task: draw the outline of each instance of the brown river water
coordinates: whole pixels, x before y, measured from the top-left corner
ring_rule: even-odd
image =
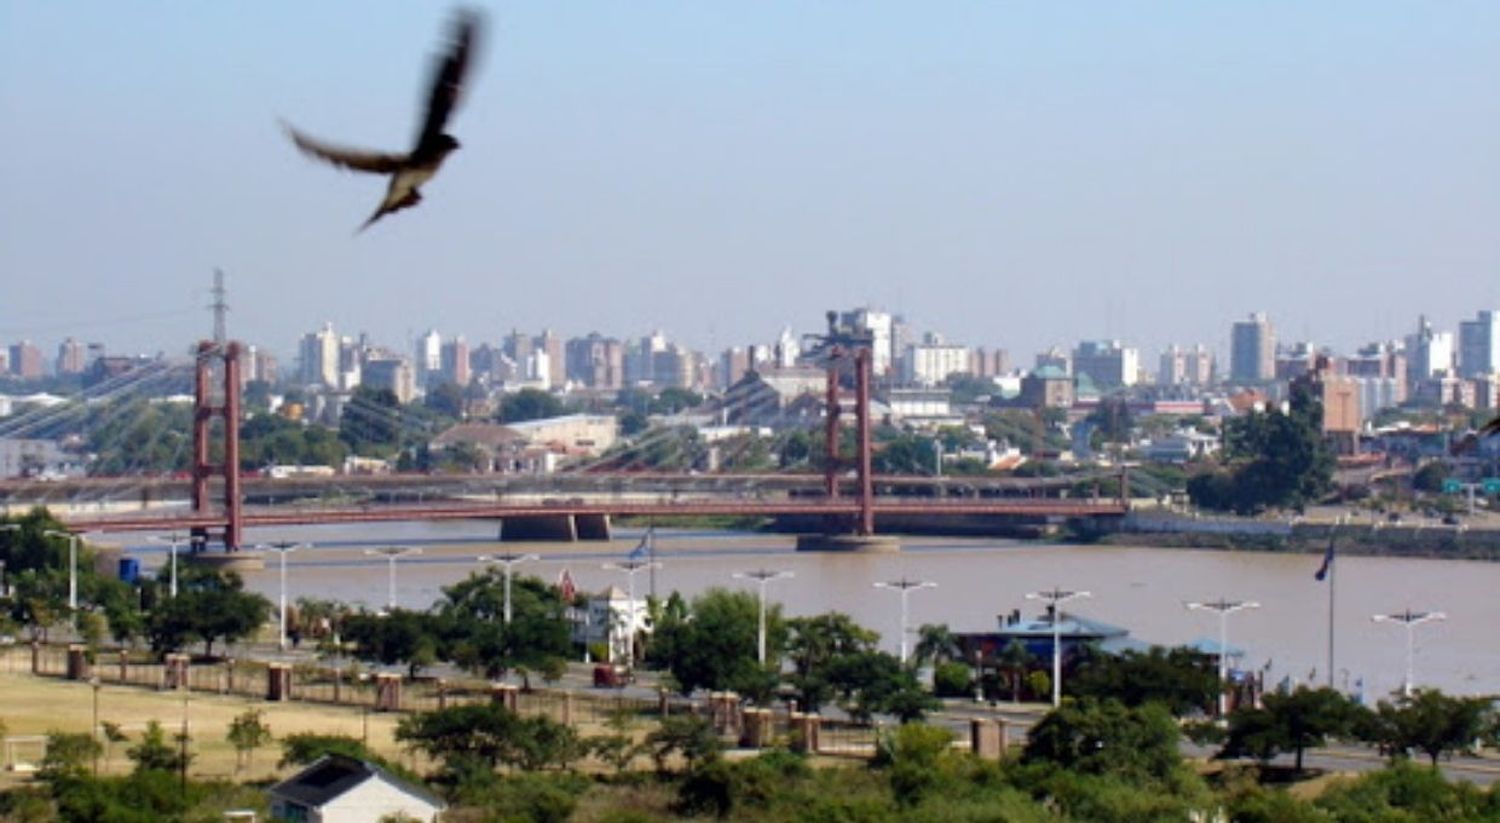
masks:
[[[1261,608],[1233,613],[1228,620],[1229,645],[1245,649],[1244,667],[1267,670],[1267,685],[1285,679],[1327,682],[1329,585],[1314,580],[1321,556],[1239,552],[1037,544],[998,539],[905,537],[900,554],[795,553],[789,536],[716,531],[660,530],[656,534],[655,590],[662,596],[676,589],[688,597],[713,587],[754,589],[753,583],[732,578],[734,572],[765,568],[795,573],[769,585],[767,598],[792,616],[842,610],[882,635],[882,646],[896,651],[900,619],[899,596],[872,584],[904,577],[935,582],[938,587],[910,592],[910,626],[944,622],[957,632],[990,629],[1002,613],[1038,611],[1025,593],[1045,589],[1088,590],[1092,597],[1071,601],[1063,610],[1127,628],[1136,640],[1169,645],[1218,636],[1217,616],[1185,609],[1185,601],[1258,600]],[[1373,622],[1372,615],[1406,610],[1446,612],[1448,620],[1418,625],[1414,632],[1415,682],[1463,695],[1500,692],[1500,563],[1341,555],[1335,565],[1335,685],[1374,698],[1400,687],[1406,664],[1406,629],[1398,624]],[[583,591],[627,585],[623,573],[602,568],[606,562],[623,560],[640,539],[641,530],[618,529],[613,543],[497,544],[492,522],[457,522],[298,528],[251,532],[246,542],[297,540],[313,544],[287,556],[288,600],[310,595],[381,607],[386,603],[389,567],[385,558],[365,555],[362,548],[397,544],[421,547],[422,553],[397,562],[397,601],[406,608],[426,608],[450,585],[479,568],[476,555],[504,551],[537,553],[542,559],[516,567],[517,572],[555,580],[564,568]],[[246,574],[247,586],[276,600],[280,588],[275,552],[267,552],[265,570]],[[150,571],[167,559],[162,547],[134,538],[126,549]],[[636,577],[637,595],[648,593],[650,578],[644,571]]]

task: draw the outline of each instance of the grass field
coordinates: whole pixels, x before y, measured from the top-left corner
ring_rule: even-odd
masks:
[[[225,738],[232,719],[250,709],[260,710],[274,737],[301,732],[334,733],[367,738],[370,746],[382,755],[417,766],[393,741],[393,732],[400,715],[369,713],[357,708],[287,702],[277,703],[247,698],[102,685],[97,692],[98,721],[119,724],[129,741],[113,745],[100,762],[100,773],[126,773],[132,766],[124,751],[138,742],[149,720],[161,722],[171,742],[187,720],[192,757],[191,774],[203,777],[231,777],[248,780],[276,777],[280,748],[276,741],[252,753],[250,766],[236,772],[236,752]],[[23,739],[53,732],[88,732],[94,720],[95,688],[86,683],[0,672],[0,718],[11,741],[0,755],[6,770],[0,773],[0,788],[28,778],[9,768],[13,762],[36,763],[41,758],[41,746]]]

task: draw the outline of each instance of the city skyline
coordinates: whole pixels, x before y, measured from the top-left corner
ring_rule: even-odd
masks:
[[[352,29],[346,9],[275,4],[249,9],[90,4],[8,6],[0,33],[0,73],[30,81],[0,87],[0,107],[17,128],[0,160],[0,266],[8,285],[0,338],[45,340],[96,328],[123,351],[177,351],[203,334],[211,269],[230,274],[233,333],[282,349],[325,320],[395,342],[435,325],[484,339],[483,329],[642,330],[659,327],[701,351],[742,344],[833,306],[876,305],[956,340],[1024,352],[1095,338],[1127,340],[1146,353],[1198,341],[1227,354],[1229,318],[1264,310],[1285,339],[1313,339],[1342,350],[1405,335],[1418,312],[1451,329],[1475,307],[1500,304],[1492,217],[1500,211],[1500,108],[1486,79],[1500,74],[1500,9],[1483,3],[1414,8],[1393,2],[1357,5],[1089,9],[875,5],[860,8],[635,6],[524,4],[490,9],[496,35],[466,104],[454,174],[435,182],[433,207],[352,241],[350,204],[374,192],[358,179],[318,173],[284,144],[277,115],[317,128],[402,138],[410,131],[412,79],[424,71],[443,8],[380,3]]]

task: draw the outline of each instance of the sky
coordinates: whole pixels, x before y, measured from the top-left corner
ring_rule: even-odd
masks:
[[[1443,328],[1500,303],[1500,10],[1495,2],[754,2],[507,2],[488,5],[486,49],[449,130],[464,146],[423,190],[424,203],[353,234],[384,193],[384,179],[338,171],[298,154],[278,127],[280,117],[328,141],[388,150],[409,149],[450,6],[417,2],[0,2],[0,340],[103,339],[112,351],[181,352],[210,332],[209,291],[216,266],[228,274],[231,336],[286,353],[322,322],[399,347],[429,327],[484,343],[516,329],[637,336],[655,329],[708,350],[772,340],[782,327],[815,332],[826,309],[874,305],[960,343],[1008,348],[1016,357],[1086,338],[1119,338],[1151,359],[1166,343],[1205,343],[1227,354],[1230,323],[1265,310],[1283,339],[1309,339],[1341,349],[1409,333],[1423,312]]]

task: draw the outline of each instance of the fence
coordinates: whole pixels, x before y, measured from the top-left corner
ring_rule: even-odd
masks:
[[[880,728],[870,724],[774,709],[745,709],[733,694],[712,694],[704,701],[663,694],[655,698],[629,696],[617,691],[574,690],[547,688],[522,689],[512,685],[472,679],[404,678],[396,673],[364,674],[343,667],[222,659],[195,661],[184,655],[168,655],[159,661],[143,652],[111,651],[88,654],[82,647],[34,644],[0,647],[0,669],[13,673],[29,672],[38,676],[84,680],[158,690],[176,689],[265,700],[287,700],[388,711],[417,712],[498,701],[524,716],[543,716],[571,726],[602,725],[616,717],[695,714],[706,718],[726,741],[757,747],[782,745],[830,756],[868,758],[876,752]],[[955,749],[971,749],[967,729],[955,729]]]

